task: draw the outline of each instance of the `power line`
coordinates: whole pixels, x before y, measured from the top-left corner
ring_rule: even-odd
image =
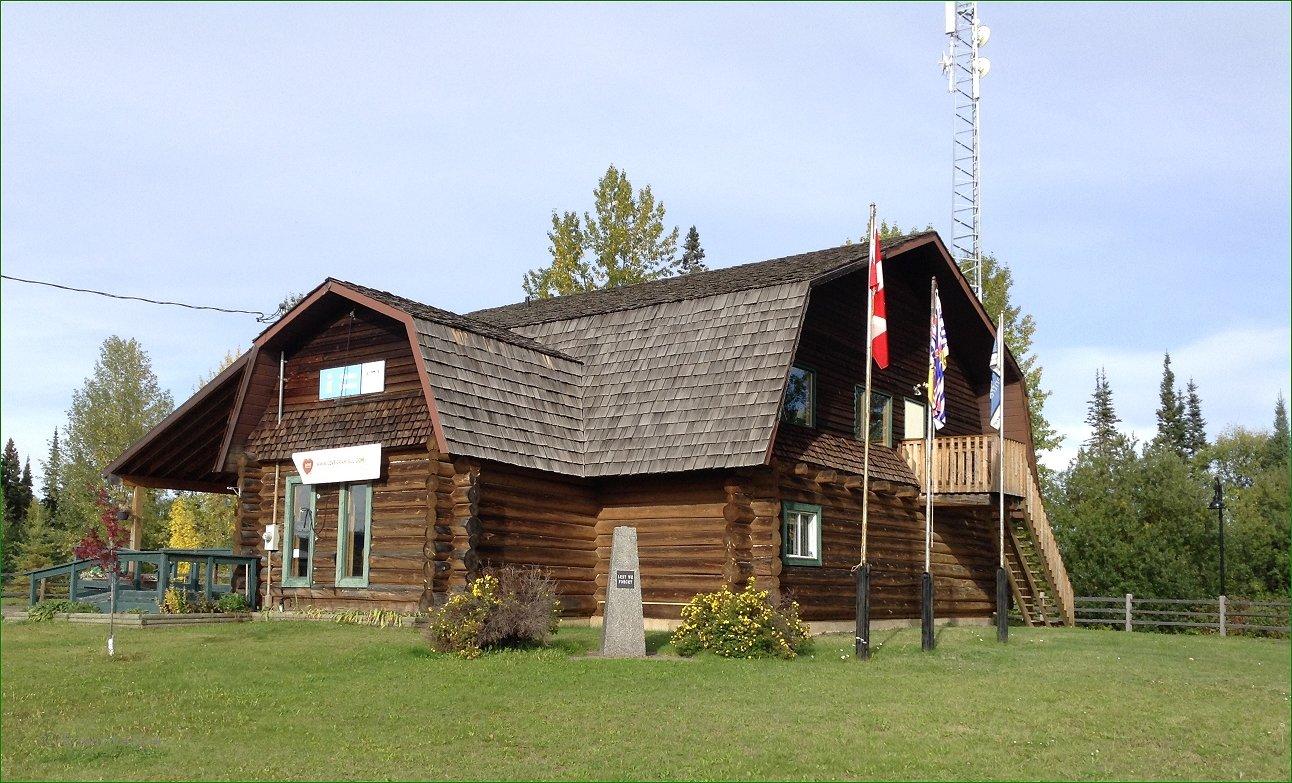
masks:
[[[152,299],[144,297],[117,294],[93,289],[82,288],[44,281],[22,278],[0,273],[0,278],[25,283],[50,287],[63,290],[92,294],[120,300],[127,300],[136,301],[158,305],[173,306],[196,310],[214,311],[223,313],[252,315],[257,316],[257,321],[262,323],[271,320],[271,316],[259,311],[248,310],[199,305],[173,301]]]

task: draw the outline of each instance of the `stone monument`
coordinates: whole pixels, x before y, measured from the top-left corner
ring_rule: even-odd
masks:
[[[644,621],[636,531],[634,527],[621,526],[614,528],[613,533],[602,633],[601,655],[611,657],[644,657],[646,653],[644,637]]]

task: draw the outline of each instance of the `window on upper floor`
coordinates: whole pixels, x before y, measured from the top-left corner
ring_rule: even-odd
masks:
[[[782,407],[782,421],[809,427],[815,427],[816,386],[815,371],[797,366],[792,366],[788,379]]]
[[[872,389],[871,395],[870,430],[870,443],[887,446],[892,446],[892,420],[893,400],[890,395]],[[857,385],[854,394],[854,434],[858,441],[863,440],[865,388]]]
[[[385,360],[321,369],[319,377],[319,400],[326,400],[384,391],[385,369]]]
[[[908,440],[924,438],[927,424],[927,408],[924,403],[904,397],[904,418],[903,437]]]

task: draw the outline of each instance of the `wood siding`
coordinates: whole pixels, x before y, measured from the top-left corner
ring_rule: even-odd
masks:
[[[432,430],[415,358],[404,327],[394,320],[357,306],[353,322],[346,313],[335,318],[328,326],[287,353],[284,374],[284,418],[280,425],[277,418],[277,360],[256,371],[256,389],[268,378],[272,403],[266,405],[255,429],[248,434],[246,450],[251,458],[265,462],[287,459],[293,451],[380,442],[387,448],[427,447]],[[319,399],[319,379],[321,370],[379,360],[386,362],[384,388],[381,392],[330,399]]]
[[[834,434],[851,437],[855,434],[854,390],[865,382],[865,319],[866,297],[863,274],[853,274],[813,289],[794,364],[816,371],[816,426]],[[915,291],[909,281],[894,275],[886,289],[887,295],[890,367],[873,372],[874,389],[894,397],[892,420],[894,443],[901,440],[904,424],[903,398],[918,399],[912,387],[927,381],[928,290]],[[947,371],[947,425],[939,434],[977,434],[984,431],[976,390],[962,369],[953,340]]]

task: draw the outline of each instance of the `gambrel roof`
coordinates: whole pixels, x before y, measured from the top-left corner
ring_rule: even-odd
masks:
[[[429,437],[440,451],[581,477],[594,477],[766,465],[776,439],[782,395],[813,287],[866,267],[868,246],[857,244],[606,290],[514,304],[461,315],[373,288],[329,278],[261,335],[232,369],[175,413],[210,408],[207,416],[225,416],[224,439],[218,449],[206,445],[200,472],[191,458],[186,464],[189,489],[205,481],[211,489],[230,484],[231,453],[250,444],[261,459],[279,459],[295,444],[245,443],[268,403],[267,391],[251,377],[268,365],[269,350],[319,327],[323,303],[348,300],[402,323],[416,356],[430,427],[409,436],[414,442]],[[158,464],[157,447],[179,441],[163,423],[113,463],[108,472],[138,480],[144,465]],[[938,258],[940,272],[966,284],[935,233],[926,232],[885,241],[885,257],[901,264],[901,254],[920,247]],[[807,459],[855,458],[856,447],[819,439],[809,442],[791,435],[782,446]],[[914,482],[897,452],[871,460],[894,480]],[[341,445],[347,425],[319,424],[319,444]],[[219,404],[195,402],[208,391],[219,391]],[[991,322],[981,313],[988,334]]]

